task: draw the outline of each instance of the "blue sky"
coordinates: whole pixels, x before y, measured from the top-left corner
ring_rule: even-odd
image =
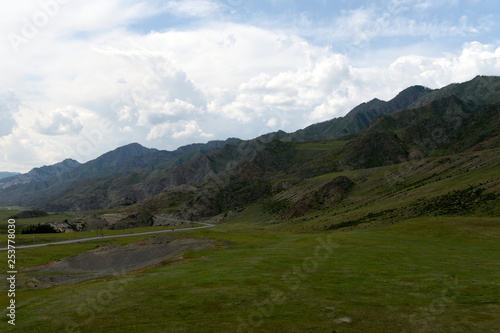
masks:
[[[500,5],[497,0],[381,0],[377,1],[275,0],[27,0],[4,5],[0,18],[0,170],[25,172],[36,166],[55,163],[69,157],[85,162],[121,145],[136,141],[148,147],[172,150],[182,145],[230,137],[250,138],[279,129],[291,132],[314,123],[345,115],[353,107],[372,98],[390,99],[407,86],[419,84],[434,88],[471,79],[477,75],[500,75],[500,36],[497,22]]]

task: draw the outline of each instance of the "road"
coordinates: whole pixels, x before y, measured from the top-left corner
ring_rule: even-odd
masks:
[[[27,245],[23,245],[15,246],[16,251],[18,249],[38,247],[52,245],[66,244],[83,242],[97,240],[113,238],[126,237],[145,235],[159,234],[163,233],[183,231],[190,230],[208,228],[215,226],[212,224],[198,222],[199,224],[203,224],[203,226],[198,227],[184,228],[164,230],[147,232],[136,233],[130,234],[112,235],[108,236],[102,236],[87,238],[69,240],[65,241],[45,243],[39,244]],[[7,250],[7,246],[3,248],[0,248],[0,251]]]

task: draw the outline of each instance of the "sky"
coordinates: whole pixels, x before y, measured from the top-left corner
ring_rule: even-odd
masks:
[[[235,137],[249,139],[278,130],[292,132],[312,124],[344,115],[357,105],[375,98],[389,100],[406,87],[419,84],[435,89],[452,83],[468,81],[478,75],[500,75],[500,29],[497,22],[500,5],[498,0],[383,0],[367,1],[345,0],[23,0],[4,3],[0,15],[0,171],[28,172],[33,167],[53,164],[70,157],[83,163],[118,147],[134,142],[153,148],[171,150],[183,145]]]

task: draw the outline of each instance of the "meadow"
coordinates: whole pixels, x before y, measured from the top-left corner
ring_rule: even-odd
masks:
[[[221,241],[227,245],[208,250],[187,252],[179,262],[128,274],[42,289],[19,289],[16,296],[18,304],[17,325],[12,327],[2,320],[6,332],[329,332],[495,332],[498,325],[499,302],[500,222],[497,218],[455,217],[428,217],[411,219],[389,226],[371,229],[303,234],[276,231],[254,219],[254,212],[248,211],[248,221],[240,216],[237,221],[230,219],[214,228],[178,233],[177,237],[205,237]],[[106,241],[63,245],[18,250],[18,266],[28,266],[44,263],[92,249]],[[130,243],[144,236],[111,240],[120,244]]]

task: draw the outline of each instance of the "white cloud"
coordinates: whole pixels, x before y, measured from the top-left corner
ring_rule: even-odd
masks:
[[[465,81],[478,74],[500,74],[500,48],[475,42],[464,45],[461,52],[441,57],[428,57],[413,55],[399,57],[388,66],[358,67],[351,64],[349,58],[325,48],[317,48],[296,37],[281,54],[286,60],[276,67],[270,65],[265,54],[256,52],[240,56],[239,60],[247,64],[238,84],[226,84],[234,80],[232,67],[214,66],[208,70],[218,72],[215,79],[195,72],[205,61],[197,57],[180,57],[160,48],[154,49],[149,45],[170,40],[177,32],[133,37],[130,44],[111,44],[107,53],[98,47],[93,49],[100,55],[94,63],[99,80],[94,80],[85,67],[75,69],[71,62],[59,62],[60,71],[74,73],[68,77],[48,71],[44,75],[44,81],[52,83],[43,92],[48,96],[63,96],[59,99],[66,102],[71,99],[87,106],[78,109],[53,107],[51,112],[33,117],[33,109],[47,109],[54,97],[47,101],[30,100],[31,108],[21,108],[16,119],[19,127],[4,144],[23,144],[23,147],[37,147],[36,160],[50,159],[50,163],[69,156],[83,161],[120,145],[135,141],[159,148],[174,149],[178,146],[211,138],[222,139],[233,136],[249,138],[277,129],[292,131],[320,121],[343,115],[358,104],[376,97],[384,99],[392,98],[399,91],[411,85],[421,84],[435,88],[454,82]],[[96,143],[83,134],[92,130],[101,117],[122,124]],[[214,42],[203,47],[205,51],[219,57],[221,62],[232,63],[232,56]],[[233,47],[247,47],[252,43],[259,45],[264,41],[242,38],[242,34],[235,37],[239,40]],[[208,35],[206,31],[200,31],[199,36],[192,32],[190,42],[193,47]],[[274,33],[273,42],[284,37],[279,33]],[[52,135],[53,140],[36,134]],[[226,30],[221,28],[220,35],[225,36]],[[29,137],[24,133],[34,128]],[[118,100],[117,109],[110,108]],[[171,48],[171,52],[182,52]],[[77,60],[79,55],[72,53]]]
[[[221,110],[223,115],[247,124],[254,118],[265,118],[271,116],[290,120],[295,118],[295,122],[307,123],[312,119],[316,120],[320,118],[316,113],[311,114],[311,111],[325,103],[329,96],[342,94],[345,89],[345,83],[350,81],[350,67],[345,56],[337,54],[331,54],[302,67],[277,74],[278,75],[260,74],[253,78],[246,84],[242,84],[234,101],[228,104]],[[322,116],[336,115],[345,110],[331,109]]]
[[[432,8],[441,7],[451,8],[459,4],[459,0],[450,0],[445,2],[438,0],[390,0],[388,6],[392,11],[397,12],[401,12],[415,10],[428,10]]]
[[[212,1],[206,0],[187,0],[182,1],[170,1],[166,3],[164,8],[169,12],[170,12],[177,16],[184,17],[209,17],[218,12],[220,8],[218,4]]]
[[[367,49],[385,47],[388,38],[401,38],[398,44],[404,44],[408,38],[423,38],[440,39],[452,37],[476,36],[493,30],[496,24],[492,15],[470,16],[471,12],[464,11],[462,15],[443,15],[448,11],[454,11],[458,0],[450,2],[442,2],[431,0],[394,0],[377,4],[373,3],[353,9],[341,11],[340,15],[334,19],[334,25],[329,22],[317,24],[309,29],[298,29],[296,34],[307,36],[313,39],[330,43],[344,54],[354,55]],[[436,17],[434,13],[440,13]],[[432,13],[429,9],[433,9]]]
[[[42,165],[42,159],[40,159],[36,150],[36,147],[31,140],[18,138],[13,134],[0,138],[0,155],[2,158],[0,165],[0,170],[19,170],[26,172],[33,167]],[[28,167],[28,165],[32,165],[32,167]]]
[[[186,137],[198,139],[199,138],[209,138],[213,136],[213,135],[204,132],[200,127],[196,120],[183,121],[185,120],[175,123],[166,123],[159,125],[153,127],[150,131],[147,137],[148,140],[159,139],[166,137],[170,137],[176,139]]]
[[[18,98],[14,92],[10,90],[5,91],[0,91],[0,137],[5,136],[11,133],[14,126],[15,122],[13,115],[18,112],[19,106],[19,102]]]
[[[460,54],[437,58],[417,56],[409,56],[401,57],[394,61],[388,69],[388,73],[404,79],[404,81],[414,80],[433,87],[439,87],[454,82],[461,82],[470,79],[479,74],[488,75],[500,75],[500,47],[496,47],[492,45],[485,45],[478,42],[472,42],[464,45]]]
[[[80,120],[80,116],[75,107],[69,105],[68,107],[56,109],[42,115],[36,122],[35,127],[39,133],[47,135],[78,135],[83,128],[83,126]]]
[[[142,126],[153,126],[167,122],[173,120],[181,118],[187,118],[193,115],[193,114],[197,109],[194,105],[184,101],[176,99],[172,102],[168,102],[157,104],[155,104],[152,100],[149,104],[149,109],[142,109],[138,111],[139,115],[137,125]]]
[[[61,0],[27,0],[3,6],[0,15],[0,30],[4,32],[4,37],[0,41],[0,46],[11,54],[16,55],[32,51],[35,46],[39,47],[42,42],[52,44],[56,40],[62,38],[69,38],[84,39],[90,36],[115,29],[122,28],[131,23],[160,13],[166,10],[156,5],[156,1],[152,2],[143,0],[109,0],[105,1],[95,0],[75,0],[71,1]]]
[[[368,44],[379,38],[409,39],[420,36],[470,36],[492,28],[492,23],[476,24],[477,18],[466,17],[448,22],[427,21],[410,16],[410,3],[416,4],[423,13],[439,5],[434,1],[394,1],[394,12],[389,12],[380,7],[368,6],[345,12],[328,27],[315,24],[310,15],[303,23],[311,34],[327,36],[333,44],[319,46],[303,38],[307,31],[290,32],[285,29],[270,29],[244,24],[210,21],[225,5],[211,1],[161,1],[76,0],[60,6],[59,12],[15,53],[6,38],[0,40],[0,72],[0,121],[0,169],[15,171],[72,157],[82,162],[124,144],[135,141],[159,149],[174,149],[181,145],[212,138],[223,139],[230,137],[250,138],[278,129],[293,131],[313,123],[343,115],[356,105],[376,97],[387,100],[409,85],[421,84],[435,88],[454,82],[465,81],[479,74],[500,75],[500,49],[498,45],[475,42],[467,43],[444,54],[423,42],[393,55],[390,47],[380,46],[386,53],[372,53]],[[192,20],[202,17],[203,27],[194,25],[182,30],[175,29],[139,35],[126,29],[128,24],[165,12]],[[40,8],[37,1],[25,1],[14,10],[0,12],[0,28],[19,33],[23,17],[32,18]],[[364,63],[356,62],[348,47],[369,55]],[[105,121],[112,123],[112,128],[105,130],[100,124]],[[247,5],[238,7],[238,11],[246,10]],[[31,156],[29,161],[21,153]]]

